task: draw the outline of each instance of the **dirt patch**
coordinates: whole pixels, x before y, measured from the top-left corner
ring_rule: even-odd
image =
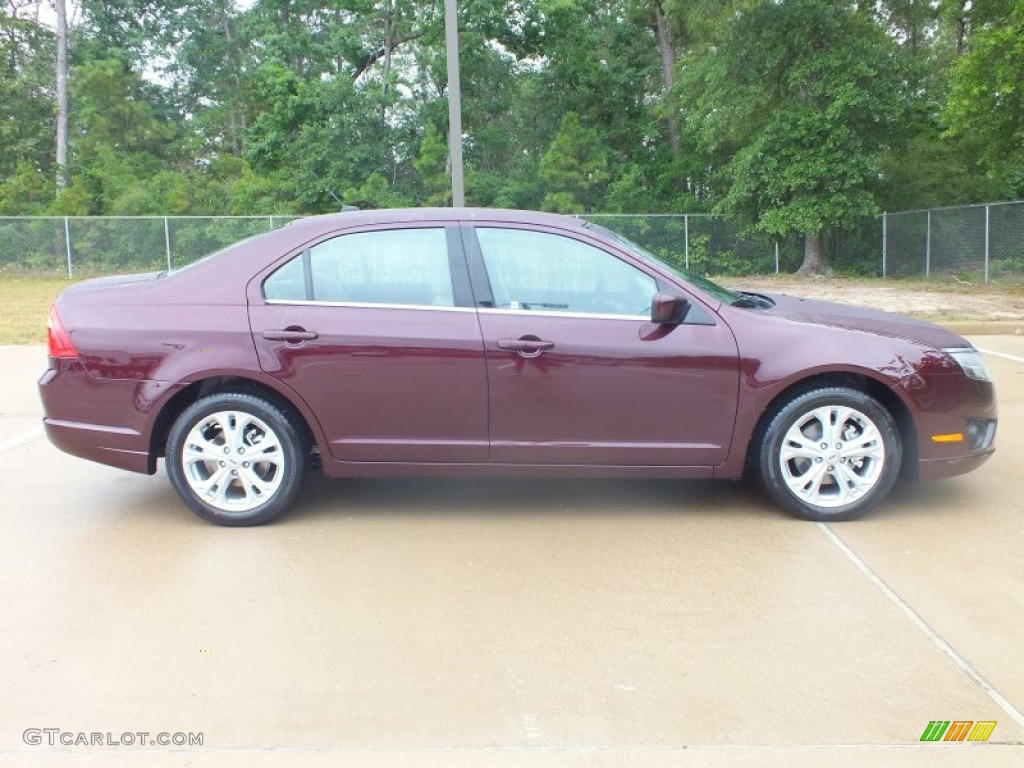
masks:
[[[918,280],[823,278],[802,278],[787,276],[754,276],[718,279],[730,288],[769,293],[778,293],[863,306],[935,321],[1024,321],[1024,285],[1018,284],[972,283],[953,280]]]

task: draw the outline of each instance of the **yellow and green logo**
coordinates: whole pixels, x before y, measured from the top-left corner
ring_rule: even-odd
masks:
[[[919,741],[935,742],[940,741],[987,741],[996,726],[997,721],[930,721]]]

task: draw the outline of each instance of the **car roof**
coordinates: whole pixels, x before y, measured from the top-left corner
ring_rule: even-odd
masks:
[[[474,208],[407,208],[351,211],[298,218],[281,227],[237,243],[216,254],[214,259],[199,261],[191,267],[174,273],[174,282],[180,287],[175,289],[190,293],[196,302],[230,303],[238,297],[235,281],[245,281],[267,261],[285,253],[304,241],[310,241],[330,233],[379,224],[466,222],[504,224],[533,224],[566,230],[581,229],[587,224],[584,220],[564,215],[521,210]]]
[[[427,221],[467,221],[476,222],[545,224],[565,228],[582,228],[586,222],[578,218],[559,214],[513,209],[479,208],[446,208],[415,208],[360,210],[314,216],[295,220],[286,226],[292,227],[302,225],[325,230],[380,223],[393,223]]]

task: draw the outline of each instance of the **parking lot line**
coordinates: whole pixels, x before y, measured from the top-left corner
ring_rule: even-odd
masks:
[[[979,347],[975,348],[983,354],[987,354],[1007,359],[1019,363],[1024,364],[1024,357],[1017,356],[1005,353],[995,351]]]
[[[0,455],[6,453],[35,440],[43,436],[44,432],[42,426],[38,427],[23,433],[1,443],[0,444]]]
[[[904,612],[911,621],[915,625],[1001,708],[1020,726],[1024,728],[1024,714],[1000,693],[979,671],[948,643],[892,589],[844,542],[824,523],[818,522],[817,526],[854,565],[892,602]]]

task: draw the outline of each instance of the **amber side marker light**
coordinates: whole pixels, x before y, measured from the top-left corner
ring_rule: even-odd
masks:
[[[961,433],[952,433],[948,434],[940,434],[932,435],[931,438],[932,442],[937,443],[958,443],[964,441],[964,435]]]
[[[78,358],[78,353],[60,320],[55,306],[51,306],[47,324],[47,349],[49,357],[66,358]]]

